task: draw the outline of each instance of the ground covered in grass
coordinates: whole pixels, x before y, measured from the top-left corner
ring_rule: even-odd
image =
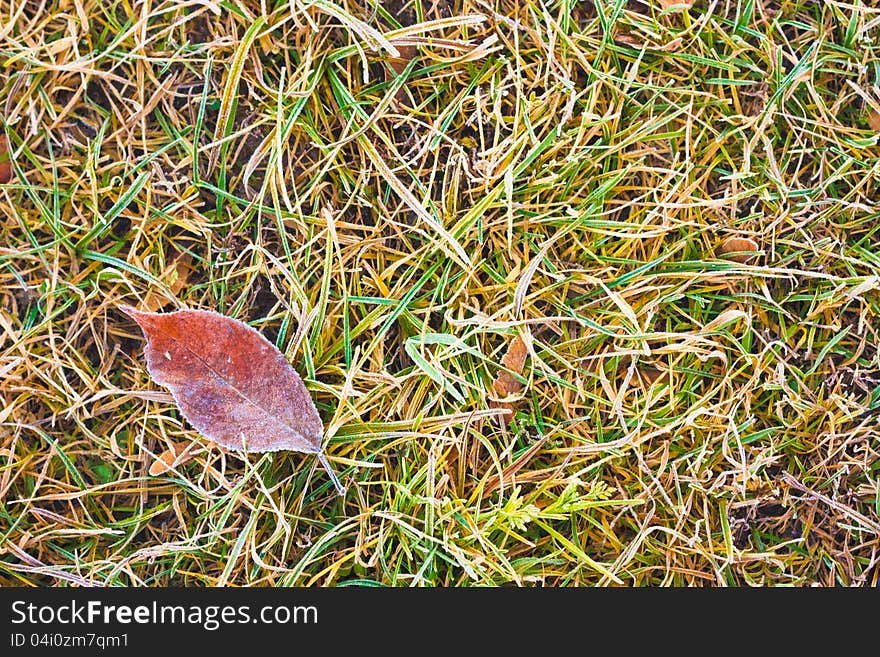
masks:
[[[11,181],[0,187],[0,579],[3,585],[456,585],[877,585],[880,554],[880,410],[878,196],[880,109],[880,11],[857,2],[606,0],[193,0],[2,0],[0,4],[0,119],[10,147]],[[304,378],[326,426],[326,452],[348,490],[339,497],[314,456],[292,453],[243,457],[210,444],[182,419],[168,392],[150,380],[142,355],[143,337],[119,304],[154,310],[206,308],[246,321],[275,343]],[[192,457],[155,476],[149,472],[159,453],[185,444]],[[506,353],[511,343],[527,357],[521,374]]]

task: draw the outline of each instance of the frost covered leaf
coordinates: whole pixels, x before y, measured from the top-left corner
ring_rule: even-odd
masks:
[[[518,374],[522,373],[528,352],[527,348],[521,337],[516,336],[511,341],[501,363],[507,370],[501,370],[493,383],[492,390],[497,397],[502,398],[517,394],[523,390],[524,386],[511,372]],[[501,416],[502,420],[505,424],[511,419],[513,412],[513,404],[500,400],[492,403],[493,407],[506,409],[507,413]]]
[[[267,452],[286,450],[317,454],[340,494],[344,492],[322,451],[323,426],[315,406],[303,382],[278,349],[255,330],[242,322],[210,311],[185,310],[169,313],[144,312],[122,305],[120,309],[137,322],[147,339],[145,354],[148,370],[154,380],[169,389],[186,419],[203,435],[223,447],[234,451]]]

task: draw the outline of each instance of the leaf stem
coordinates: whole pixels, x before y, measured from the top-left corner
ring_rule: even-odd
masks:
[[[324,468],[328,474],[339,494],[339,495],[344,496],[346,490],[341,484],[325,455],[323,451],[318,452],[318,458]]]

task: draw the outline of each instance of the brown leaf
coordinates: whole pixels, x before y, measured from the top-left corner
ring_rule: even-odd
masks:
[[[522,373],[528,352],[527,348],[521,337],[517,336],[512,339],[506,353],[501,362],[504,367],[518,374]],[[501,369],[492,385],[492,390],[497,397],[506,397],[513,394],[517,394],[523,390],[524,386],[512,373]],[[501,416],[503,422],[507,424],[513,416],[513,405],[508,402],[500,401],[493,401],[492,407],[505,409],[509,411]]]
[[[875,131],[880,132],[880,114],[877,110],[871,109],[867,115],[867,121],[870,128]]]
[[[417,56],[418,52],[416,47],[411,45],[404,45],[402,46],[398,46],[398,51],[401,57],[389,57],[389,63],[398,75],[402,74],[409,62]]]
[[[344,492],[322,450],[323,425],[313,402],[302,380],[277,348],[258,332],[242,322],[210,311],[186,310],[169,313],[144,312],[122,305],[121,310],[137,322],[147,339],[145,354],[148,370],[154,380],[170,390],[184,417],[203,435],[223,447],[234,451],[267,452],[290,450],[316,454],[340,493]]]
[[[186,285],[192,272],[192,256],[185,252],[179,254],[173,261],[174,272],[169,287],[170,290],[176,297]]]
[[[397,75],[401,75],[404,71],[411,60],[418,56],[418,52],[415,46],[408,45],[396,46],[401,57],[389,57],[388,62]],[[395,97],[396,100],[401,103],[406,101],[405,86],[397,90]],[[394,78],[386,68],[385,74],[386,81],[391,82]]]
[[[187,284],[192,270],[192,256],[184,251],[175,255],[160,277],[163,281],[167,281],[169,290],[175,298]],[[144,297],[144,304],[150,312],[155,312],[172,301],[171,299],[151,288]]]
[[[0,131],[0,184],[9,183],[13,177],[13,172],[12,165],[9,154],[9,144],[7,136]]]
[[[725,255],[729,259],[739,263],[746,263],[754,258],[754,254],[749,252],[757,252],[760,248],[759,244],[751,238],[729,237],[724,240],[719,248],[720,254]]]
[[[149,472],[150,476],[158,476],[168,471],[173,467],[180,464],[186,460],[180,458],[184,453],[187,447],[190,443],[179,442],[173,444],[173,448],[164,451],[150,467]]]

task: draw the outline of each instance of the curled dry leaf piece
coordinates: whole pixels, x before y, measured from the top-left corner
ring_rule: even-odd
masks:
[[[719,250],[720,254],[724,255],[729,259],[739,263],[745,264],[754,258],[754,253],[760,249],[759,244],[751,238],[729,237],[722,242]]]
[[[504,367],[518,374],[522,373],[528,352],[526,346],[521,337],[517,336],[512,339],[506,353],[501,362]],[[492,388],[495,395],[502,398],[523,391],[524,385],[507,370],[501,370],[493,383]],[[501,416],[503,423],[507,424],[513,416],[513,406],[510,402],[498,401],[492,403],[492,407],[506,409],[506,413]]]
[[[138,324],[147,339],[145,350],[148,371],[154,380],[170,390],[183,415],[201,434],[223,447],[234,451],[267,452],[290,450],[316,454],[340,493],[344,491],[322,450],[323,426],[316,408],[302,380],[277,348],[258,332],[242,322],[210,311],[186,310],[169,313],[143,312],[128,306],[120,306],[122,310]]]
[[[169,291],[175,298],[187,284],[192,270],[192,256],[182,251],[174,257],[162,275],[163,280],[167,281]],[[144,304],[150,312],[155,312],[172,301],[172,300],[150,288],[144,299]]]
[[[154,462],[149,469],[150,476],[158,476],[167,472],[173,467],[180,465],[188,459],[184,453],[189,444],[182,442],[172,444],[174,448],[164,451]]]
[[[0,130],[0,184],[7,183],[12,180],[13,174],[9,153],[8,138]]]
[[[870,128],[875,131],[880,132],[880,112],[873,109],[869,109],[867,116],[867,121]]]

